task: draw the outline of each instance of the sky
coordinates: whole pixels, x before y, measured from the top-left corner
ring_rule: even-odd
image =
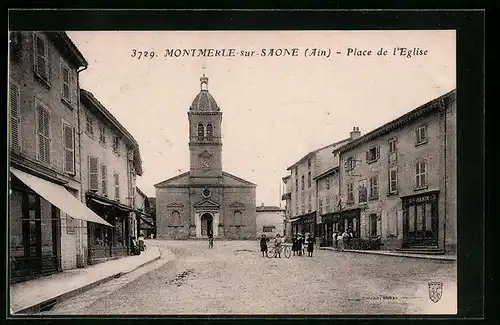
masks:
[[[364,134],[451,90],[456,87],[456,31],[433,31],[85,31],[71,31],[67,33],[89,63],[89,68],[80,74],[80,86],[89,91],[111,112],[139,143],[145,173],[136,181],[139,188],[149,196],[155,196],[154,184],[189,170],[188,123],[187,112],[193,100],[200,90],[200,77],[204,72],[209,79],[208,88],[223,112],[222,129],[223,142],[222,163],[225,171],[257,184],[256,195],[257,204],[281,205],[282,177],[288,174],[286,169],[310,151],[346,138],[355,125]],[[166,49],[235,49],[235,57],[164,57]],[[241,51],[254,51],[297,48],[298,56],[240,56]],[[395,47],[427,51],[427,55],[393,55]],[[153,51],[158,55],[153,58],[131,57],[134,51]],[[323,50],[331,56],[306,56],[315,48]],[[376,55],[381,48],[388,50],[386,55]],[[372,49],[371,55],[351,55],[366,53]]]

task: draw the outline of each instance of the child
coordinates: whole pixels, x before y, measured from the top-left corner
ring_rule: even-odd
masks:
[[[263,258],[265,254],[267,256],[268,256],[268,252],[267,243],[269,240],[264,233],[262,236],[260,240],[260,247],[262,254]]]
[[[276,253],[274,257],[277,258],[275,257],[281,258],[281,238],[280,234],[277,234],[275,239],[274,241],[275,251]]]

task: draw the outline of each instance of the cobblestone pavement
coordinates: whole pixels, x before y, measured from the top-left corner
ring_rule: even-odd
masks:
[[[138,314],[174,315],[183,314],[381,314],[455,314],[457,309],[456,262],[448,262],[398,257],[317,250],[312,257],[264,258],[259,255],[257,241],[216,241],[212,250],[208,250],[208,243],[201,241],[154,241],[168,255],[167,248],[176,255],[170,262],[163,258],[123,277],[102,285],[58,305],[47,314],[91,314],[95,315]],[[428,284],[431,280],[444,282],[441,300],[434,304],[429,298]]]

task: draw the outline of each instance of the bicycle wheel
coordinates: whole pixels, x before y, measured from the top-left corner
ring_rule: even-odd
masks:
[[[286,258],[290,258],[291,256],[291,248],[289,246],[285,246],[284,250],[284,254]]]
[[[267,255],[268,253],[267,257],[269,258],[272,258],[276,256],[276,252],[273,246],[272,248],[268,248]]]

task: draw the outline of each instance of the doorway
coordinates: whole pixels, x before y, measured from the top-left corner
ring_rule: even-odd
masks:
[[[204,236],[208,236],[208,234],[209,232],[213,234],[213,218],[211,214],[209,213],[204,213],[201,217],[201,235]]]

